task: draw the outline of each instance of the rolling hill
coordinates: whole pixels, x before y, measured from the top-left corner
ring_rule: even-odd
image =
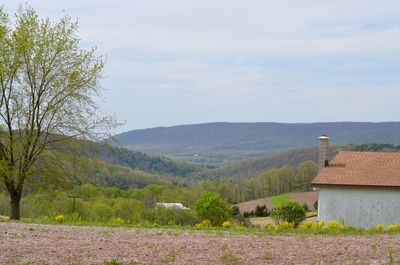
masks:
[[[269,169],[282,167],[288,165],[293,167],[297,167],[306,161],[312,161],[316,163],[318,162],[318,147],[313,147],[301,148],[293,150],[274,153],[260,157],[223,164],[218,166],[218,167],[206,169],[202,171],[202,178],[209,179],[223,178],[236,179],[250,178],[258,175]],[[395,152],[400,152],[400,145],[384,144],[347,144],[345,145],[331,145],[329,149],[329,160],[333,158],[339,151],[367,151],[380,152],[384,151]]]
[[[163,155],[189,162],[208,164],[218,164],[261,156],[270,153],[307,147],[318,145],[317,138],[321,133],[328,133],[333,144],[354,144],[379,143],[400,144],[400,122],[369,123],[365,122],[306,123],[289,124],[285,123],[212,123],[166,127],[162,127],[131,131],[119,134],[113,137],[116,142],[109,142],[129,149]]]

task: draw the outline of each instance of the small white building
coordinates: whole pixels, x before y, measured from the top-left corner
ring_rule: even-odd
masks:
[[[383,224],[386,226],[392,224],[400,223],[400,153],[378,152],[340,152],[334,157],[332,161],[328,162],[328,158],[329,137],[324,135],[320,137],[319,162],[320,172],[311,183],[315,190],[318,190],[318,219],[324,221],[337,220],[349,225],[357,227],[367,228],[377,224]]]
[[[186,210],[190,208],[188,208],[184,206],[180,203],[156,203],[156,206],[165,207],[165,208],[182,209]]]

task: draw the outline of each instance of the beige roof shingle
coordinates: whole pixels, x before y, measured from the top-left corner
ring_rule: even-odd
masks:
[[[332,185],[359,186],[399,187],[400,187],[400,153],[376,152],[356,152],[342,151],[337,154],[327,167],[322,170],[314,179],[311,183],[313,186]]]

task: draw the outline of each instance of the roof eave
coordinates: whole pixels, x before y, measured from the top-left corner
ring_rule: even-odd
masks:
[[[392,189],[400,189],[400,185],[375,185],[357,184],[338,184],[316,183],[311,183],[311,186],[314,187],[345,187],[350,188],[348,187],[361,188],[375,188]]]

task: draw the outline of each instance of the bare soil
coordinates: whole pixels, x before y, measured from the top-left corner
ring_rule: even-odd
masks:
[[[318,199],[318,192],[314,191],[309,191],[311,192],[305,192],[295,193],[291,194],[291,199],[299,202],[302,204],[306,203],[308,205],[309,209],[314,209],[314,204]]]
[[[210,232],[185,230],[88,227],[7,223],[0,223],[0,264],[22,264],[29,261],[33,264],[103,264],[106,260],[116,259],[127,264],[301,264],[388,264],[391,260],[395,262],[399,261],[400,235],[348,236],[326,236],[290,234],[286,235],[244,234],[215,231]]]

